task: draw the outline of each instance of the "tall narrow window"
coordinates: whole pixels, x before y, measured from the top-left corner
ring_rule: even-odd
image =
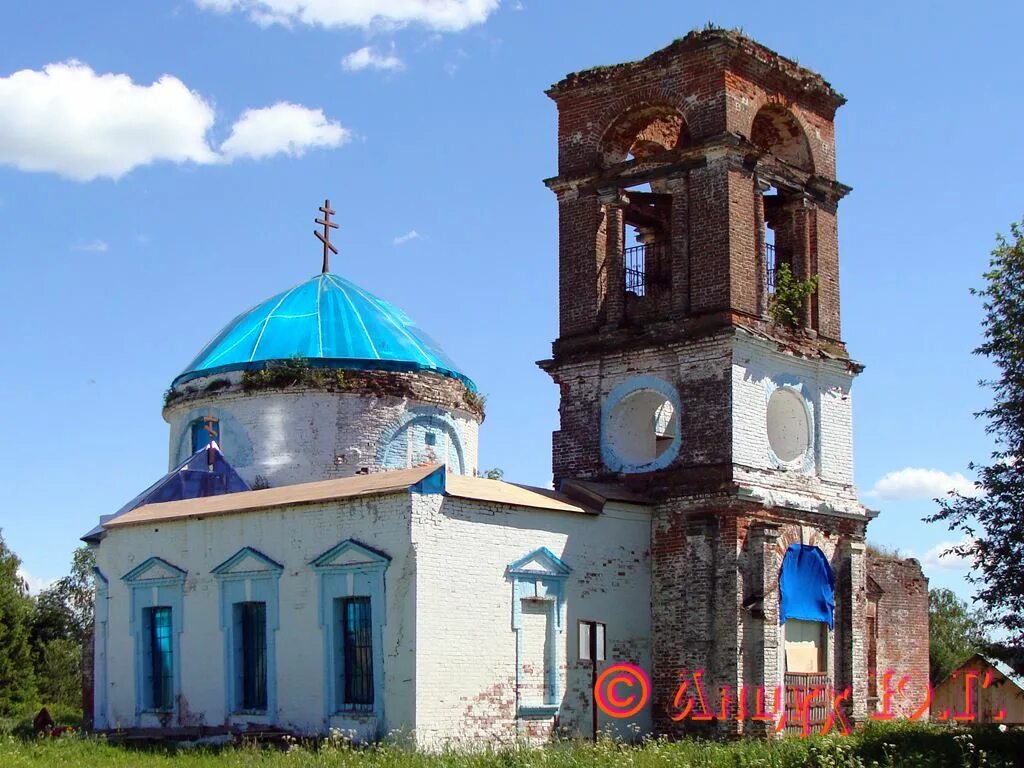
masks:
[[[172,620],[171,608],[166,606],[144,608],[145,633],[147,638],[145,666],[146,674],[145,707],[149,709],[169,710],[173,708],[173,665]]]
[[[338,704],[338,709],[372,709],[374,701],[372,626],[371,617],[370,597],[346,597],[336,601],[339,629],[341,663],[336,666],[341,676],[337,690],[342,696]]]
[[[235,604],[235,666],[237,679],[236,684],[237,706],[244,711],[262,711],[267,709],[267,655],[266,602],[244,602]]]
[[[191,436],[192,454],[205,447],[212,441],[214,441],[220,444],[220,437],[219,420],[215,417],[210,415],[197,419],[191,423]]]

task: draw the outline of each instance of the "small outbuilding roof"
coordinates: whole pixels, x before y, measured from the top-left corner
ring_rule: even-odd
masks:
[[[989,666],[995,669],[1022,692],[1024,692],[1024,675],[1020,675],[1007,663],[981,653],[976,653],[957,666],[953,673],[939,685],[943,685],[954,677],[952,676],[972,661],[976,659],[980,660]]]
[[[265,510],[281,507],[320,503],[355,498],[413,491],[442,494],[458,498],[554,511],[595,515],[593,510],[553,491],[499,481],[446,473],[444,465],[427,466],[251,491],[245,491],[225,495],[149,504],[141,506],[104,523],[106,529]]]

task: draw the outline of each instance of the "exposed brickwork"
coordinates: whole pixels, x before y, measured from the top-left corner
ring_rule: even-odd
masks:
[[[929,676],[928,582],[917,559],[905,559],[869,554],[867,558],[867,573],[881,591],[877,595],[877,649],[878,691],[880,697],[884,690],[882,677],[888,670],[895,672],[893,686],[905,675],[910,678],[904,696],[896,695],[892,698],[892,711],[903,717],[909,716],[925,701]]]
[[[601,222],[610,214],[610,192],[648,181],[671,208],[670,227],[658,236],[671,243],[672,263],[667,270],[669,286],[661,298],[648,294],[633,315],[648,318],[653,314],[676,318],[726,312],[759,319],[765,308],[758,256],[759,182],[775,186],[787,201],[809,207],[806,212],[769,222],[790,233],[781,238],[782,251],[798,250],[800,275],[816,269],[827,283],[809,320],[825,339],[838,342],[837,241],[828,235],[836,204],[847,189],[835,181],[833,113],[843,101],[821,78],[740,35],[719,30],[691,34],[640,61],[571,75],[549,91],[559,108],[559,176],[547,181],[560,198],[560,334],[562,339],[601,331],[604,303],[620,304],[621,280],[602,279],[606,242]],[[819,224],[814,215],[819,209],[827,214]],[[730,313],[719,322],[734,322]]]
[[[887,565],[882,601],[871,604],[864,536],[869,517],[853,485],[851,384],[861,367],[850,360],[840,339],[836,204],[849,190],[835,180],[834,112],[846,100],[818,76],[735,32],[707,30],[691,34],[639,61],[572,74],[548,91],[559,110],[558,176],[545,182],[557,194],[560,213],[560,333],[551,360],[540,363],[561,387],[560,428],[553,436],[554,482],[577,478],[624,484],[658,502],[652,521],[651,649],[655,731],[669,733],[705,728],[731,733],[766,733],[770,727],[733,718],[713,723],[673,722],[671,706],[682,673],[701,670],[716,708],[719,688],[727,685],[735,699],[740,687],[773,689],[796,677],[786,672],[785,633],[780,621],[779,574],[787,548],[797,542],[820,547],[836,575],[834,629],[826,635],[825,664],[814,678],[850,695],[845,712],[854,724],[868,715],[869,626],[903,623],[916,649],[897,656],[898,638],[878,638],[879,664],[903,662],[927,676],[927,599],[901,569]],[[641,427],[612,421],[617,396],[630,386],[677,396],[679,449],[644,465],[619,461],[616,446],[629,446]],[[771,323],[767,276],[769,234],[773,240],[775,264],[788,264],[797,280],[818,276],[819,289],[807,304],[797,332]],[[771,441],[780,439],[768,403],[781,387],[800,394],[806,413],[786,428],[807,433],[802,451],[780,459]],[[624,282],[618,257],[624,224],[635,228],[638,241],[668,244],[645,252],[643,292]],[[648,182],[650,193],[630,191]]]

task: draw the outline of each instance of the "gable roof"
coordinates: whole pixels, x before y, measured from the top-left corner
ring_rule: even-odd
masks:
[[[409,469],[396,470],[224,495],[149,504],[131,510],[102,524],[105,529],[186,519],[199,519],[213,516],[267,510],[281,507],[314,504],[347,499],[409,492],[440,493],[452,497],[553,511],[590,514],[595,512],[553,491],[499,481],[446,474],[444,465],[428,465]]]
[[[1002,661],[980,653],[975,653],[956,666],[952,673],[945,678],[936,688],[943,686],[950,682],[966,666],[975,660],[979,660],[1000,673],[1022,693],[1024,693],[1024,675],[1020,675],[1008,664]],[[955,684],[959,685],[961,684],[958,680]]]

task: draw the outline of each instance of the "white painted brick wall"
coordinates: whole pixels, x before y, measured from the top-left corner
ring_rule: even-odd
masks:
[[[279,582],[280,627],[276,636],[278,724],[303,732],[323,732],[327,726],[324,721],[323,637],[318,618],[319,578],[309,562],[341,541],[351,537],[392,557],[386,576],[387,623],[384,629],[384,730],[413,722],[415,627],[415,565],[410,542],[410,495],[400,494],[332,504],[298,507],[110,530],[97,551],[97,565],[109,580],[108,667],[107,713],[97,713],[108,728],[135,726],[133,637],[129,629],[129,589],[121,577],[148,558],[156,555],[189,572],[184,586],[182,626],[180,663],[182,692],[193,721],[215,726],[225,723],[224,653],[219,617],[219,584],[210,571],[244,546],[252,546],[285,567]],[[347,722],[332,720],[331,725],[345,727]]]
[[[164,412],[170,426],[169,447],[169,469],[173,469],[191,454],[191,423],[211,412],[220,420],[222,450],[228,460],[250,485],[261,475],[272,487],[355,475],[361,468],[368,467],[371,472],[383,469],[379,461],[381,443],[407,413],[418,407],[433,407],[428,404],[389,396],[382,397],[303,390],[293,392],[268,390],[251,393],[224,391],[171,406]],[[479,421],[466,411],[455,411],[448,414],[456,424],[463,448],[465,474],[474,475],[477,467]],[[234,372],[218,377],[239,381],[241,374]],[[193,382],[200,389],[210,380],[204,377]]]
[[[649,669],[650,605],[650,514],[637,508],[610,509],[598,517],[471,502],[453,498],[423,497],[413,504],[413,537],[417,562],[417,635],[416,704],[417,741],[428,748],[442,744],[516,739],[515,700],[516,637],[512,627],[513,585],[505,573],[508,565],[544,545],[573,569],[566,582],[567,621],[563,632],[557,636],[562,725],[578,733],[590,734],[590,666],[577,664],[577,620],[599,620],[608,623],[608,661],[628,659]],[[650,706],[634,721],[646,732],[650,727]],[[620,733],[625,733],[626,721],[612,721]],[[610,724],[602,714],[601,727]]]
[[[734,343],[732,374],[733,458],[737,481],[761,494],[769,503],[811,508],[823,504],[837,511],[862,514],[853,483],[853,445],[851,388],[853,377],[841,360],[810,360],[779,352],[774,344],[739,332]],[[812,418],[812,457],[807,467],[781,469],[772,461],[767,428],[767,405],[773,383],[799,381],[811,406]]]

